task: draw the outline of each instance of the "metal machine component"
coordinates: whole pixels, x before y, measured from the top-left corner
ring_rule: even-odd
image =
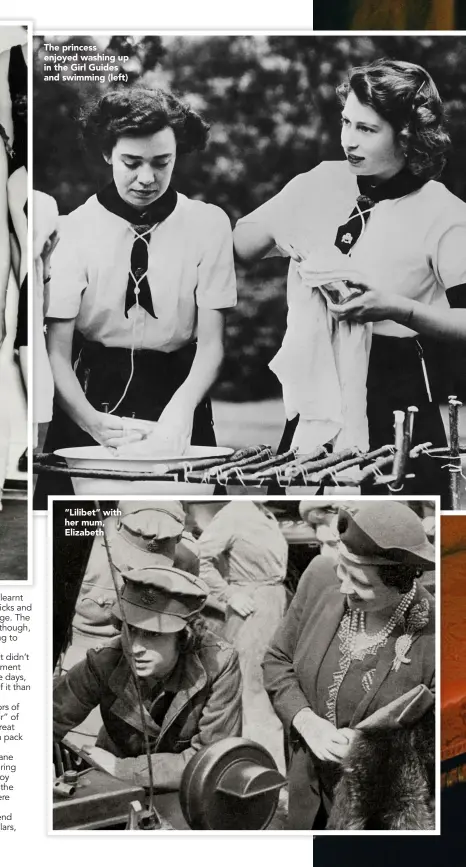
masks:
[[[76,793],[76,785],[68,783],[62,779],[58,779],[60,780],[55,781],[53,787],[53,791],[54,797],[56,796],[62,798],[69,798]]]
[[[243,738],[232,737],[203,748],[191,760],[184,771],[180,792],[181,809],[188,824],[193,830],[259,830],[267,828],[273,817],[277,807],[280,790],[287,782],[279,772],[272,757],[261,745]]]
[[[77,770],[68,770],[64,772],[63,777],[65,784],[76,787],[79,779],[79,774]]]
[[[79,775],[75,786],[71,786],[60,779],[53,784],[53,830],[93,830],[120,827],[124,829],[128,819],[130,805],[137,801],[144,805],[145,797],[144,789],[118,780],[103,772],[95,769],[89,769],[88,773]],[[68,789],[74,789],[73,793]]]
[[[155,795],[155,809],[148,809],[147,794],[143,788],[130,785],[96,768],[88,767],[81,771],[67,770],[53,783],[53,830],[189,830],[261,830],[267,828],[274,816],[281,788],[286,785],[286,780],[278,771],[273,759],[264,747],[246,739],[233,737],[225,739],[200,750],[188,764],[183,776],[180,792]],[[70,752],[71,762],[80,758]]]

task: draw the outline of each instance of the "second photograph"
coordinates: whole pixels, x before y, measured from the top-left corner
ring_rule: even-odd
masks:
[[[439,597],[436,576],[436,501],[358,498],[350,500],[294,499],[256,500],[243,497],[231,500],[53,499],[49,513],[53,595],[53,708],[54,776],[50,826],[53,831],[139,830],[210,831],[402,831],[439,832],[436,789],[439,774],[435,675],[437,658],[436,601]]]

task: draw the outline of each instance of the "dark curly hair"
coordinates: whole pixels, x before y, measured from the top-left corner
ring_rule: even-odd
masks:
[[[381,59],[370,64],[352,69],[346,81],[337,88],[337,94],[343,106],[351,91],[361,103],[372,108],[393,127],[399,144],[406,158],[406,163],[412,174],[421,178],[425,181],[439,177],[446,162],[445,154],[450,144],[450,138],[445,128],[444,109],[437,89],[429,73],[420,66],[412,63],[387,59]]]
[[[207,623],[202,615],[199,614],[189,621],[184,629],[179,635],[179,645],[181,654],[187,654],[193,652],[197,652],[203,645],[205,637],[209,631]]]
[[[203,149],[206,145],[209,127],[196,112],[174,95],[159,88],[155,89],[134,87],[110,91],[83,109],[80,116],[80,121],[84,140],[89,147],[98,147],[104,155],[110,154],[118,139],[124,136],[144,136],[153,134],[169,127],[173,130],[177,144],[177,151],[181,154]]]
[[[387,586],[396,588],[400,594],[405,594],[411,590],[414,582],[417,579],[423,574],[423,569],[410,564],[393,563],[393,564],[380,565],[378,568],[378,573],[383,583]]]

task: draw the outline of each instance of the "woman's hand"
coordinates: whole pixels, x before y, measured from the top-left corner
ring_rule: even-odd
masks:
[[[339,321],[347,321],[359,323],[374,322],[389,319],[402,322],[403,316],[407,319],[409,315],[409,308],[405,309],[405,299],[358,283],[358,288],[362,289],[361,295],[345,303],[339,304],[334,304],[328,301],[327,307],[332,316]]]
[[[41,254],[43,265],[44,280],[48,280],[50,276],[50,261],[53,253],[59,241],[59,234],[57,229],[55,229],[46,241],[42,249]]]
[[[289,238],[281,237],[275,240],[275,244],[280,251],[288,256],[297,263],[299,264],[305,260],[306,256],[306,252],[298,250],[296,246],[287,239]]]
[[[302,737],[314,755],[320,760],[338,763],[347,755],[350,745],[349,730],[344,729],[338,730],[333,724],[317,715],[309,708],[304,708],[293,718],[293,725]]]
[[[106,448],[118,448],[142,440],[147,434],[147,425],[136,420],[122,418],[109,413],[94,411],[87,422],[80,425],[93,439]]]
[[[108,751],[101,748],[89,745],[83,745],[81,750],[88,758],[90,763],[95,767],[108,773],[114,777],[117,773],[117,757],[116,757]]]
[[[232,594],[228,599],[228,606],[239,615],[243,617],[247,617],[255,611],[255,606],[253,601],[247,593],[239,591]]]
[[[345,727],[338,730],[338,731],[343,734],[348,738],[349,746],[351,746],[356,737],[357,737],[358,733],[356,730],[349,728]]]
[[[179,455],[183,455],[190,444],[192,432],[194,410],[192,406],[178,399],[175,395],[163,411],[158,422],[158,435],[165,435],[170,444],[170,452]]]

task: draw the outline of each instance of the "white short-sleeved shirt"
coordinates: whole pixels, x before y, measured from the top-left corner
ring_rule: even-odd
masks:
[[[179,195],[173,213],[153,231],[149,246],[148,279],[157,320],[141,308],[132,307],[126,319],[124,312],[131,253],[135,235],[129,223],[102,206],[94,195],[69,215],[61,219],[60,240],[52,259],[52,276],[47,317],[76,320],[76,327],[87,339],[100,342],[107,346],[129,348],[134,342],[135,349],[155,349],[167,352],[173,351],[192,341],[196,336],[197,308],[222,309],[236,305],[236,289],[231,228],[228,216],[218,207]]]
[[[352,264],[367,276],[368,284],[379,290],[401,295],[423,303],[448,307],[445,290],[466,282],[466,204],[451,193],[439,182],[429,181],[417,191],[396,200],[384,200],[374,205],[365,229],[351,251]],[[334,245],[337,228],[345,224],[354,207],[359,193],[356,177],[351,174],[345,161],[324,162],[309,172],[297,176],[276,196],[240,221],[238,225],[250,222],[261,223],[275,239],[283,237],[298,248],[319,250]],[[373,324],[374,333],[392,336],[412,336],[414,332],[389,320]],[[288,278],[288,302],[290,309],[301,283],[296,263],[291,261]]]

